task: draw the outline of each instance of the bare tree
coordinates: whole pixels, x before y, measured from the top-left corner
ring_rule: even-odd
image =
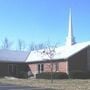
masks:
[[[18,42],[18,50],[22,51],[25,50],[25,42],[23,40],[19,39]]]
[[[47,42],[47,44],[43,44],[43,43],[36,45],[34,43],[30,44],[29,49],[31,51],[35,50],[40,53],[41,53],[42,57],[45,55],[48,56],[49,60],[50,60],[50,64],[51,74],[51,83],[53,83],[53,61],[52,60],[56,53],[55,49],[57,45],[57,44],[55,45],[51,45],[50,42]],[[42,49],[42,50],[41,51],[41,49]],[[39,50],[40,50],[40,51],[39,52]]]
[[[32,42],[29,46],[29,51],[31,51],[35,50],[35,44]]]
[[[2,47],[1,45],[2,49],[7,49],[7,50],[11,48],[12,42],[9,41],[7,37],[2,41]]]
[[[46,48],[45,44],[41,43],[40,44],[36,44],[32,42],[29,46],[29,51],[38,50]]]
[[[45,49],[46,47],[47,46],[43,43],[41,43],[37,45],[37,49],[39,50],[40,49]]]
[[[56,51],[55,52],[56,45],[52,47],[51,48],[50,42],[48,45],[47,43],[47,48],[43,50],[45,51],[41,52],[41,54],[47,55],[50,61],[51,67],[50,65],[51,71],[51,83],[53,83],[53,60],[52,62],[54,55],[55,57]]]

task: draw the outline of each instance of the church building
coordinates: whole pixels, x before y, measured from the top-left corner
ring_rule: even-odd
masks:
[[[32,73],[35,74],[45,72],[51,72],[51,68],[53,71],[54,72],[63,72],[69,74],[71,72],[90,72],[90,41],[80,43],[76,43],[75,38],[73,34],[72,21],[71,10],[69,13],[69,21],[68,30],[68,34],[66,38],[66,42],[65,45],[60,47],[54,48],[45,49],[36,51],[32,51],[26,61],[28,63],[29,67],[30,68]]]
[[[65,73],[69,75],[72,72],[90,72],[90,41],[80,43],[76,43],[75,38],[73,32],[72,24],[72,20],[71,11],[69,13],[69,19],[68,32],[68,36],[67,34],[65,45],[60,47],[49,47],[45,49],[37,50],[29,52],[21,51],[5,50],[0,50],[0,76],[21,76],[21,77],[25,75],[26,74],[28,74],[29,77],[31,74],[35,75],[39,73],[48,72],[52,72],[50,71],[57,72],[61,72]]]

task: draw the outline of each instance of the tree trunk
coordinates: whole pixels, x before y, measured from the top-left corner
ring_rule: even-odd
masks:
[[[51,83],[53,83],[53,62],[51,60]]]

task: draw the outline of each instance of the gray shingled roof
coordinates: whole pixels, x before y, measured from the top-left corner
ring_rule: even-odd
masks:
[[[26,60],[29,54],[29,52],[23,51],[19,51],[5,50],[0,50],[0,62],[26,62]]]

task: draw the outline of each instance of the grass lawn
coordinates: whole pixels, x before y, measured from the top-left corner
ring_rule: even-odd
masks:
[[[90,79],[68,79],[58,80],[54,80],[54,81],[52,84],[50,80],[38,79],[15,79],[5,78],[1,78],[0,80],[0,83],[17,84],[15,85],[28,86],[37,87],[46,88],[50,88],[54,90],[90,90]]]

